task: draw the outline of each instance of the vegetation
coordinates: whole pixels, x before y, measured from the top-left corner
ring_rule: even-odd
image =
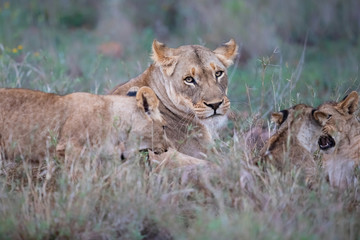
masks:
[[[222,158],[210,158],[221,166],[221,176],[209,179],[202,174],[203,188],[176,180],[182,177],[174,172],[153,174],[144,162],[147,156],[139,155],[121,164],[116,158],[99,163],[97,156],[90,155],[68,168],[51,157],[47,158],[42,167],[37,168],[21,159],[12,167],[12,172],[4,172],[6,163],[0,154],[0,239],[207,239],[360,239],[359,187],[342,191],[331,188],[319,168],[319,184],[310,190],[299,179],[298,169],[285,173],[270,169],[264,173],[248,162],[259,153],[256,148],[247,147],[244,138],[248,129],[268,121],[269,113],[301,102],[315,106],[324,101],[342,98],[352,90],[359,90],[360,29],[359,0],[286,1],[242,0],[175,1],[171,0],[129,1],[64,0],[60,1],[32,0],[0,1],[0,87],[23,87],[62,94],[77,91],[105,94],[116,85],[142,73],[148,65],[152,39],[156,38],[172,47],[187,44],[203,44],[211,48],[234,37],[241,46],[241,56],[229,70],[230,83],[229,94],[233,109],[240,113],[238,120],[231,122],[218,143]],[[99,46],[110,41],[121,45],[121,54],[114,56],[101,53]],[[72,171],[78,172],[82,177],[76,179],[70,178]]]

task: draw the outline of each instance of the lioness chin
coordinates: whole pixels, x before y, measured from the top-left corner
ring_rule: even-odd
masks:
[[[357,182],[356,175],[356,169],[360,162],[360,124],[354,113],[357,110],[359,97],[357,92],[353,91],[340,102],[330,102],[320,105],[314,113],[314,117],[319,121],[322,126],[323,135],[319,137],[318,144],[323,153],[323,164],[325,171],[328,175],[330,184],[335,187],[344,188],[351,187]]]
[[[168,147],[168,142],[163,128],[165,123],[162,118],[158,108],[159,102],[153,91],[147,87],[143,87],[137,93],[136,97],[115,96],[107,95],[103,96],[86,93],[74,93],[63,96],[25,89],[0,89],[0,145],[1,157],[14,160],[21,158],[27,160],[39,161],[48,154],[56,153],[60,157],[65,157],[69,154],[79,155],[86,147],[109,154],[117,154],[119,158],[126,156],[137,149],[152,149],[160,153]]]
[[[213,50],[197,45],[191,45],[181,46],[177,48],[170,48],[159,42],[154,40],[152,47],[152,54],[153,64],[143,73],[137,77],[123,84],[117,86],[112,90],[110,94],[124,95],[131,94],[132,90],[144,86],[148,86],[152,88],[160,100],[160,111],[169,127],[165,130],[169,139],[177,150],[188,155],[199,158],[206,158],[206,154],[213,144],[213,137],[216,136],[218,127],[226,122],[226,114],[230,106],[230,102],[227,96],[228,85],[227,68],[232,64],[237,52],[238,47],[233,39],[212,51]]]
[[[271,117],[271,120],[276,123],[278,129],[269,139],[261,151],[260,154],[262,161],[267,162],[273,165],[281,171],[286,171],[294,166],[301,168],[305,174],[305,180],[308,185],[312,185],[314,183],[316,175],[317,165],[314,159],[313,155],[317,149],[317,145],[316,143],[321,133],[321,127],[319,123],[315,121],[313,115],[314,109],[310,106],[303,104],[299,104],[287,109],[273,113]]]

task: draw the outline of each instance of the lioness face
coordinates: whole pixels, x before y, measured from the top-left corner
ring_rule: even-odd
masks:
[[[231,64],[237,53],[237,46],[234,40],[232,40],[220,47],[212,51],[202,46],[195,45],[187,46],[182,46],[176,49],[168,48],[163,44],[155,40],[153,44],[153,59],[157,65],[161,66],[161,69],[165,77],[164,81],[168,81],[165,85],[167,95],[173,104],[184,112],[195,116],[200,119],[204,119],[220,115],[225,115],[230,106],[230,102],[227,96],[228,84],[227,69]]]
[[[321,124],[322,128],[323,135],[319,139],[318,143],[321,150],[325,151],[327,153],[331,153],[335,150],[337,145],[341,140],[346,138],[348,134],[351,129],[351,125],[347,122],[354,117],[353,114],[356,110],[358,105],[358,95],[356,91],[352,92],[340,102],[336,103],[336,102],[325,103],[319,106],[317,110],[314,112],[314,116],[317,121]]]

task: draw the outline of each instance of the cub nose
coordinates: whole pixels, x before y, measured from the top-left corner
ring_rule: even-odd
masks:
[[[223,102],[223,99],[221,102],[213,103],[208,103],[204,102],[205,105],[211,108],[215,111],[216,111]]]

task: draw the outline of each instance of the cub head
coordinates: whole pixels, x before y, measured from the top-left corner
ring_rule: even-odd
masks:
[[[159,101],[157,97],[151,88],[147,87],[142,87],[136,91],[136,104],[137,110],[132,113],[132,121],[131,126],[130,135],[134,137],[140,137],[139,148],[141,150],[150,149],[157,153],[161,153],[167,150],[170,145],[165,133],[166,124],[161,115],[159,108]]]
[[[331,102],[320,105],[314,113],[314,118],[319,122],[322,127],[322,131],[323,135],[319,138],[318,143],[321,150],[329,152],[332,152],[337,143],[341,140],[345,138],[351,129],[351,125],[349,123],[350,120],[354,118],[354,112],[357,110],[359,97],[357,92],[353,91],[340,102]]]
[[[220,115],[224,115],[230,107],[230,103],[227,97],[228,83],[227,68],[232,64],[234,59],[237,54],[238,46],[232,38],[230,41],[212,51],[210,49],[197,45],[188,45],[175,48],[166,47],[164,44],[154,40],[152,47],[152,58],[156,66],[160,68],[162,75],[155,84],[161,84],[166,91],[167,99],[171,102],[170,104],[186,114],[193,115],[200,119],[205,119]]]
[[[306,150],[310,153],[314,153],[317,149],[317,140],[321,134],[321,126],[315,120],[313,116],[314,109],[310,106],[303,104],[299,104],[287,109],[283,110],[279,112],[272,113],[271,119],[277,126],[277,131],[272,135],[263,149],[262,152],[263,155],[282,154],[289,149],[286,148],[290,145],[290,151],[295,148],[300,147]]]

